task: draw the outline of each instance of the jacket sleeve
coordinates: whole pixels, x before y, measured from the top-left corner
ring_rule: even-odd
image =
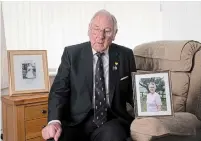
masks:
[[[65,105],[67,105],[69,100],[70,92],[70,70],[71,66],[70,59],[68,52],[67,47],[66,47],[61,58],[61,63],[58,69],[58,71],[53,83],[51,87],[49,96],[48,101],[48,122],[53,120],[57,120],[61,121],[62,120],[62,116],[64,113],[63,108],[64,110]]]
[[[128,54],[129,58],[129,69],[130,73],[129,82],[129,92],[127,94],[127,102],[131,104],[132,107],[134,107],[133,96],[132,80],[132,75],[131,74],[132,72],[136,72],[136,67],[134,57],[133,51],[131,49],[129,52],[129,56]]]

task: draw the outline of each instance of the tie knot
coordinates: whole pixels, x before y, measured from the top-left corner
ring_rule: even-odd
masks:
[[[103,56],[104,54],[104,52],[100,53],[102,52],[97,52],[96,54],[98,57],[99,58]]]

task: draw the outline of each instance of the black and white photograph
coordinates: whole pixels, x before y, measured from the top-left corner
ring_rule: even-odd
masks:
[[[170,86],[169,73],[167,72],[161,72],[159,73],[149,73],[145,74],[145,73],[142,74],[136,73],[133,80],[135,80],[135,92],[134,92],[137,104],[136,103],[137,109],[137,115],[140,116],[157,116],[172,115],[172,103]]]
[[[22,63],[22,71],[23,79],[35,79],[36,77],[36,66],[35,62],[29,61],[24,61],[26,62]]]
[[[10,84],[9,87],[10,94],[12,97],[12,95],[37,92],[49,92],[49,80],[48,69],[47,58],[47,54],[46,50],[19,50],[8,50],[8,57],[9,63],[8,61],[9,69]]]

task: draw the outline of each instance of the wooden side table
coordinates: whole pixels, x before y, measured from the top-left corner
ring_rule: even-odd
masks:
[[[41,94],[37,94],[18,96],[13,97],[7,96],[2,96],[2,100],[3,124],[3,140],[6,141],[44,141],[42,138],[41,131],[43,127],[47,124],[48,105],[48,94],[46,93],[39,93]]]

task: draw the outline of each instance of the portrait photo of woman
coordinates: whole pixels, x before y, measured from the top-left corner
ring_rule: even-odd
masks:
[[[147,108],[147,112],[156,112],[161,111],[161,108],[162,104],[160,95],[156,92],[156,84],[154,82],[150,82],[148,86],[149,90],[149,93],[147,95],[147,102],[146,100]]]
[[[153,116],[168,115],[172,115],[172,94],[170,90],[169,75],[169,73],[167,72],[156,73],[158,72],[154,73],[144,73],[134,74],[133,82],[134,98],[135,101],[137,105],[136,106],[135,111],[137,116]]]
[[[29,63],[31,62],[27,63],[23,63],[22,66],[22,71],[23,79],[35,79],[36,77],[36,67],[35,63]]]

